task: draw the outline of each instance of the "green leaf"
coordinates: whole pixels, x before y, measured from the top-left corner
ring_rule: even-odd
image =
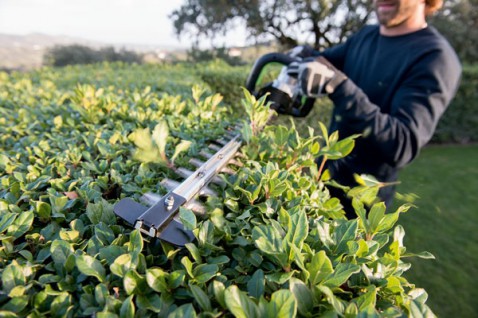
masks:
[[[333,273],[331,274],[324,280],[323,284],[328,286],[332,288],[336,287],[340,287],[343,284],[349,279],[351,275],[359,272],[360,270],[360,266],[355,264],[347,263],[339,263],[336,267]]]
[[[217,275],[219,269],[217,265],[215,264],[200,264],[193,269],[193,276],[196,281],[201,284],[201,283],[205,283]]]
[[[30,191],[38,190],[47,186],[49,181],[50,181],[51,177],[46,175],[42,175],[44,176],[41,176],[36,179],[31,183],[29,183],[26,187],[27,190]]]
[[[181,222],[186,229],[191,230],[191,231],[195,229],[197,225],[196,217],[193,211],[190,210],[182,207],[180,207],[179,212],[179,217],[181,221]]]
[[[260,298],[264,294],[265,288],[265,278],[264,273],[261,269],[257,269],[250,279],[247,284],[247,288],[249,295],[250,295],[256,298]]]
[[[112,273],[120,277],[124,277],[125,274],[130,270],[136,268],[135,264],[132,263],[132,255],[128,253],[127,253],[117,257],[114,261],[113,264],[110,265],[110,269]]]
[[[263,252],[267,254],[280,254],[284,253],[282,245],[282,238],[280,234],[274,227],[263,225],[253,227],[252,236],[256,246]]]
[[[130,234],[130,239],[128,247],[128,251],[133,253],[134,254],[138,255],[143,249],[143,239],[139,230],[135,229]]]
[[[52,210],[50,204],[40,201],[36,201],[35,204],[35,210],[38,215],[38,217],[45,220],[49,220],[50,219]]]
[[[86,212],[87,216],[91,223],[95,225],[101,223],[112,225],[116,224],[116,216],[113,211],[113,205],[104,200],[99,201],[101,202],[95,203],[89,203],[86,208]]]
[[[268,316],[273,317],[282,318],[295,317],[297,312],[297,303],[296,299],[291,291],[282,289],[273,293],[268,308]]]
[[[292,276],[294,275],[294,271],[289,271],[291,272],[278,272],[271,274],[266,275],[266,280],[269,282],[275,283],[281,285],[282,285],[289,281]]]
[[[224,294],[226,305],[227,307],[236,318],[253,318],[258,317],[258,310],[257,306],[244,292],[240,291],[236,285],[231,285],[225,290]]]
[[[199,228],[199,233],[197,236],[198,242],[200,243],[199,246],[209,245],[213,242],[214,234],[214,225],[208,220],[207,220],[203,222]]]
[[[12,317],[9,315],[10,313],[14,314],[13,318],[14,317],[24,316],[23,315],[19,315],[28,305],[29,296],[11,296],[9,293],[9,297],[11,298],[11,300],[2,306],[0,312],[0,317],[4,318],[5,317]]]
[[[194,278],[193,268],[193,264],[192,263],[187,256],[184,256],[181,260],[181,264],[183,265],[186,270],[186,271],[191,278]]]
[[[185,304],[183,305],[182,305],[176,309],[167,316],[169,318],[184,318],[186,317],[191,318],[195,318],[197,315],[192,304]]]
[[[112,245],[101,248],[100,247],[99,254],[100,259],[105,260],[108,265],[112,265],[117,258],[121,255],[125,254],[126,250],[126,248],[115,245]]]
[[[338,314],[342,314],[344,312],[345,308],[345,302],[339,298],[335,296],[331,289],[328,287],[324,285],[317,285],[316,287],[320,292],[326,296],[326,299],[329,304],[331,304],[334,309]]]
[[[50,252],[54,263],[58,264],[63,265],[66,263],[67,259],[70,255],[74,253],[74,250],[70,243],[67,242],[62,240],[55,240],[51,243]]]
[[[169,135],[169,128],[167,123],[165,120],[161,120],[155,127],[152,133],[152,139],[156,145],[160,155],[163,157],[167,156],[166,155],[165,151],[167,142]]]
[[[72,305],[72,297],[67,293],[62,293],[55,297],[51,304],[51,312],[53,312],[54,313],[56,317],[68,317],[68,312],[69,312],[73,309],[74,305]]]
[[[417,257],[423,259],[435,259],[435,257],[432,253],[425,251],[418,253],[406,253],[402,255],[401,254],[402,258],[411,257]]]
[[[136,305],[138,309],[149,310],[155,313],[159,313],[161,310],[163,302],[162,301],[158,295],[159,294],[153,293],[155,294],[140,295],[136,295]]]
[[[148,285],[154,290],[158,292],[165,293],[169,292],[168,279],[169,274],[159,268],[151,268],[146,271],[146,280]]]
[[[133,301],[133,295],[131,295],[125,300],[123,302],[120,309],[120,318],[134,318],[135,314],[135,307]]]
[[[190,147],[192,143],[191,141],[186,140],[182,140],[176,147],[173,156],[171,157],[171,161],[173,164],[175,160],[180,153],[187,151]]]
[[[168,279],[168,283],[169,289],[174,289],[179,287],[183,285],[185,278],[185,272],[182,270],[177,270],[170,273],[169,274]]]
[[[281,147],[285,145],[286,144],[289,137],[289,132],[287,128],[283,126],[276,126],[274,132],[274,141],[277,146]]]
[[[2,213],[0,219],[0,233],[2,233],[14,222],[16,217],[17,217],[17,214],[13,213]]]
[[[144,128],[146,129],[138,129],[133,132],[129,137],[134,143],[135,145],[141,149],[148,150],[153,148],[153,143],[150,132],[149,128]]]
[[[3,290],[8,294],[14,288],[21,285],[25,285],[26,279],[23,269],[16,261],[6,266],[2,273],[2,280]]]
[[[34,217],[34,213],[32,212],[23,212],[18,215],[18,216],[10,226],[9,226],[7,231],[7,235],[13,236],[14,238],[18,238],[22,236],[29,230],[33,223]]]
[[[223,283],[219,281],[215,280],[213,282],[213,290],[215,298],[222,308],[226,309],[227,307],[225,299],[225,287]]]
[[[347,243],[350,241],[354,241],[357,235],[358,227],[358,222],[355,218],[355,220],[351,220],[343,223],[338,226],[335,230],[334,235],[334,239],[336,242],[335,252],[340,255],[340,254],[345,253],[348,249]]]
[[[196,301],[199,305],[203,311],[210,312],[212,311],[212,308],[210,300],[208,296],[199,286],[195,285],[189,285],[190,289]]]
[[[327,256],[324,250],[322,250],[315,254],[314,254],[310,262],[311,263],[306,264],[306,267],[310,274],[309,283],[312,287],[320,283],[333,272],[333,268],[332,264],[330,260]]]
[[[355,145],[355,140],[353,140],[359,136],[360,135],[353,135],[339,141],[333,144],[329,149],[330,153],[336,153],[336,155],[329,155],[328,158],[332,160],[337,159],[339,159],[347,156],[353,149]]]
[[[146,290],[146,282],[145,278],[140,275],[134,270],[129,270],[125,275],[123,279],[123,285],[125,290],[128,295],[137,294],[143,294]]]
[[[319,127],[321,131],[322,135],[323,138],[326,143],[327,146],[329,146],[329,139],[328,130],[326,126],[321,122],[319,122]]]
[[[369,217],[368,217],[372,233],[374,234],[378,232],[378,228],[385,214],[386,207],[384,203],[380,202],[381,203],[374,204],[371,209],[369,213]]]
[[[104,284],[101,283],[96,286],[94,291],[95,297],[96,302],[101,306],[104,307],[106,304],[107,296],[108,298],[109,294],[107,286]]]
[[[95,225],[94,229],[95,235],[100,242],[105,246],[110,245],[115,238],[115,235],[109,226],[108,226],[102,222],[96,225]]]
[[[18,318],[18,314],[12,311],[5,310],[1,309],[3,310],[0,310],[0,316],[4,318]]]
[[[26,290],[25,286],[19,285],[20,286],[16,286],[12,289],[10,291],[8,294],[8,297],[13,298],[19,298],[25,294]]]
[[[354,299],[360,311],[374,310],[376,305],[377,290],[375,286],[373,285],[367,287],[367,292],[359,296],[358,298]]]
[[[289,220],[288,229],[285,239],[289,242],[293,244],[301,251],[303,243],[307,237],[309,230],[307,216],[305,211],[300,211],[290,216]]]
[[[382,220],[378,226],[377,227],[376,231],[379,232],[384,232],[390,230],[395,224],[398,220],[400,213],[402,213],[407,212],[410,207],[410,205],[401,205],[396,211],[392,213],[388,213],[383,216]]]
[[[105,282],[106,276],[105,270],[104,268],[98,260],[88,255],[81,255],[76,257],[76,264],[80,272],[87,276],[91,276],[95,277],[101,282]]]
[[[202,263],[202,259],[200,251],[194,243],[189,243],[185,244],[185,246],[188,250],[196,263],[200,264]]]
[[[296,278],[291,278],[289,282],[289,288],[295,297],[297,304],[298,310],[301,315],[306,316],[312,313],[314,302],[313,303],[314,297],[313,292],[309,288],[304,282]]]

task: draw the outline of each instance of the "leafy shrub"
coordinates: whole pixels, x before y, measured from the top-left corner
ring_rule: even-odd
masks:
[[[383,204],[374,202],[367,217],[363,201],[373,201],[379,185],[363,178],[363,186],[351,190],[358,216],[357,220],[345,220],[338,200],[330,196],[325,185],[329,182],[326,172],[318,171],[313,159],[322,154],[333,160],[349,153],[353,146],[353,137],[339,142],[336,134],[328,136],[323,125],[320,139],[311,129],[307,137],[300,136],[294,126],[271,125],[259,131],[244,125],[243,134],[249,142],[241,150],[243,167],[227,179],[227,187],[216,189],[221,195],[207,199],[207,217],[201,220],[184,208],[180,215],[194,232],[196,239],[182,250],[166,243],[141,237],[140,233],[115,219],[112,209],[117,200],[126,196],[138,199],[145,192],[167,193],[159,182],[163,177],[177,178],[167,165],[187,166],[189,157],[195,157],[210,141],[219,138],[233,122],[228,109],[218,103],[218,96],[205,96],[205,90],[197,87],[185,97],[166,94],[147,87],[140,88],[136,80],[144,77],[145,68],[131,68],[131,83],[119,81],[125,87],[115,86],[103,69],[113,65],[105,64],[92,67],[55,70],[45,69],[43,73],[0,75],[0,273],[2,280],[0,295],[0,314],[5,317],[30,316],[164,317],[215,316],[260,317],[317,316],[412,316],[433,315],[425,303],[427,294],[401,276],[409,267],[404,258],[414,256],[403,247],[404,229],[395,223],[399,215],[407,210],[406,205],[385,216]],[[262,126],[269,113],[262,103],[246,95],[243,104],[253,123]],[[87,83],[68,87],[61,84],[62,74],[78,72],[70,78],[91,78],[93,72],[103,75],[94,79],[111,85],[101,87]],[[155,140],[155,129],[165,131],[169,131],[164,139]],[[164,164],[163,154],[172,161]]]
[[[188,61],[195,63],[199,63],[210,62],[216,60],[220,60],[226,63],[231,66],[236,66],[245,64],[244,63],[239,56],[231,56],[229,53],[229,49],[224,47],[204,50],[200,49],[197,47],[192,47],[187,53]]]
[[[478,115],[475,109],[478,99],[478,65],[464,65],[461,84],[456,95],[438,125],[436,133],[432,141],[443,143],[466,143],[478,141]]]
[[[142,56],[132,51],[124,50],[116,50],[112,47],[107,47],[96,50],[86,46],[80,45],[69,45],[67,46],[55,46],[46,52],[44,58],[44,64],[52,66],[61,66],[81,64],[89,64],[103,62],[117,62],[119,61],[127,63],[142,63]]]
[[[233,107],[234,111],[238,112],[242,112],[241,107],[237,104],[241,99],[242,95],[242,91],[241,87],[245,87],[246,80],[250,70],[250,66],[240,66],[232,67],[223,61],[219,60],[215,60],[211,62],[197,65],[196,68],[200,79],[210,87],[211,91],[219,93],[224,96],[224,102]]]

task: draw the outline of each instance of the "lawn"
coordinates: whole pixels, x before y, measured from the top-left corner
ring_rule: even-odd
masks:
[[[400,221],[406,230],[405,245],[410,252],[428,251],[435,255],[436,260],[411,259],[412,267],[406,277],[418,286],[425,288],[429,295],[428,304],[439,317],[478,317],[478,153],[478,145],[460,146],[451,146],[433,145],[424,149],[418,159],[400,173],[401,183],[398,188],[399,194],[414,193],[419,197],[414,201],[417,207],[402,216]]]

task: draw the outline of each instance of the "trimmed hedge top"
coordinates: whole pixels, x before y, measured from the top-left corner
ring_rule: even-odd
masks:
[[[389,317],[433,315],[425,303],[427,295],[401,276],[411,266],[403,260],[412,255],[403,246],[404,229],[396,223],[399,215],[409,208],[405,206],[390,214],[385,214],[385,205],[374,202],[380,184],[371,179],[359,178],[362,185],[350,191],[359,218],[346,220],[339,201],[329,195],[326,185],[332,183],[326,171],[319,171],[313,159],[318,156],[332,160],[347,155],[353,147],[354,137],[339,141],[336,134],[328,136],[324,125],[318,124],[321,133],[318,137],[311,128],[307,137],[298,134],[295,126],[269,126],[257,131],[249,123],[262,125],[269,112],[263,100],[257,101],[247,93],[242,103],[248,118],[242,132],[247,144],[241,148],[243,157],[235,175],[225,177],[227,187],[215,189],[221,195],[204,200],[208,213],[202,219],[184,208],[178,217],[195,233],[196,241],[181,249],[160,241],[143,238],[140,233],[115,218],[111,208],[119,199],[127,196],[138,199],[145,192],[166,193],[159,180],[176,177],[171,166],[191,167],[187,161],[236,121],[235,114],[221,104],[219,95],[207,96],[204,90],[191,84],[201,81],[185,67],[124,66],[120,64],[50,69],[24,74],[0,74],[0,274],[2,278],[0,297],[0,314],[5,317],[80,316],[113,317],[207,317],[382,316]],[[427,252],[420,257],[431,258]]]

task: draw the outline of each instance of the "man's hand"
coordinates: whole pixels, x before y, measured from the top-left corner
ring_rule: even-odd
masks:
[[[348,78],[323,57],[320,56],[313,59],[307,59],[299,63],[292,63],[288,68],[289,74],[293,75],[297,74],[302,94],[311,98],[317,98],[326,94],[330,94],[334,92],[336,87]]]

